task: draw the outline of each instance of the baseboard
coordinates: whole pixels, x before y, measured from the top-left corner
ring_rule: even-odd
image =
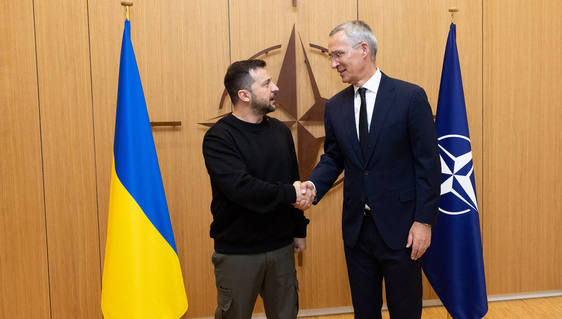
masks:
[[[562,296],[562,290],[553,290],[551,291],[530,292],[522,293],[488,295],[488,302],[514,300],[550,297],[558,296]],[[353,307],[350,306],[346,307],[338,307],[330,308],[310,309],[299,311],[298,317],[307,317],[353,313]],[[442,302],[438,299],[423,300],[423,307],[442,306]],[[260,319],[265,319],[266,317],[261,314],[257,314],[262,317],[254,316],[251,318]],[[386,310],[387,308],[386,304],[383,304],[382,310]]]
[[[562,296],[562,290],[552,290],[550,291],[531,292],[521,293],[490,295],[488,297],[488,302],[514,300]],[[353,306],[346,306],[344,307],[336,307],[312,309],[303,309],[299,311],[298,316],[300,318],[316,316],[320,316],[344,314],[348,314],[353,313]],[[437,299],[423,300],[423,307],[442,306],[441,300]],[[252,319],[266,319],[265,314],[259,313],[252,316]],[[211,319],[214,317],[201,317],[193,319]],[[387,310],[386,304],[383,304],[383,310]]]

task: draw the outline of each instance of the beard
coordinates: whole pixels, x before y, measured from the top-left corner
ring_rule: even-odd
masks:
[[[275,107],[271,104],[269,100],[265,101],[262,101],[258,100],[256,96],[252,93],[252,97],[251,108],[255,114],[260,115],[265,115],[275,110]]]

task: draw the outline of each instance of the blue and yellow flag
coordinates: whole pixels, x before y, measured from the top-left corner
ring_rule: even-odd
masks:
[[[456,42],[456,26],[451,24],[444,58],[436,118],[436,129],[441,160],[442,176],[441,192],[437,222],[433,229],[431,244],[424,257],[423,270],[433,288],[453,319],[480,319],[486,314],[488,309],[478,209],[475,187],[474,172],[469,132],[461,73]]]
[[[186,312],[188,305],[179,261],[149,120],[146,104],[130,36],[130,22],[126,19],[123,36],[120,63],[113,160],[111,179],[108,226],[102,284],[101,306],[105,319],[144,318],[178,319]]]

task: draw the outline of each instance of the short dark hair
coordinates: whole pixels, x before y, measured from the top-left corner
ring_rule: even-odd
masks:
[[[238,94],[238,90],[245,89],[249,90],[254,81],[253,77],[250,75],[250,71],[259,68],[263,68],[266,66],[266,62],[262,60],[256,59],[251,60],[244,60],[235,62],[231,64],[227,70],[226,74],[224,78],[224,84],[227,91],[233,104],[235,104],[239,101]]]

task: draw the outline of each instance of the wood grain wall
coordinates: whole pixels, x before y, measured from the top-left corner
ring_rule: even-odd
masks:
[[[101,276],[100,267],[98,211],[96,203],[97,192],[95,175],[94,136],[93,126],[87,1],[57,0],[48,2],[34,0],[37,65],[43,159],[43,174],[44,182],[48,262],[52,318],[70,318],[80,314],[82,318],[97,318],[99,311],[100,285]]]
[[[451,18],[446,10],[453,5],[461,10],[456,16],[458,45],[470,127],[480,211],[488,293],[499,294],[562,289],[562,236],[558,231],[562,222],[561,186],[562,134],[558,126],[562,119],[561,97],[561,3],[557,0],[522,1],[460,0],[401,1],[365,0],[300,0],[294,8],[292,0],[231,0],[173,1],[136,1],[131,11],[132,37],[151,121],[181,120],[181,127],[153,130],[190,306],[186,319],[212,315],[216,296],[211,262],[212,242],[208,235],[210,221],[210,186],[201,154],[201,144],[206,128],[198,124],[230,111],[228,102],[219,110],[223,74],[231,61],[248,58],[264,48],[280,44],[282,48],[261,57],[267,61],[270,74],[277,80],[293,27],[296,39],[297,120],[314,104],[314,96],[304,60],[306,54],[321,96],[326,99],[344,87],[323,54],[307,44],[327,45],[327,33],[337,24],[358,17],[370,24],[379,42],[378,65],[385,73],[423,86],[435,111],[446,38]],[[123,11],[118,1],[57,0],[48,2],[32,0],[19,2],[0,0],[0,103],[5,122],[0,128],[0,188],[0,318],[101,318],[100,303],[101,279],[105,242],[120,46],[123,27]],[[305,213],[312,220],[302,266],[298,267],[301,309],[350,306],[350,300],[341,236],[341,188],[335,188],[320,204]],[[321,122],[299,121],[315,138],[323,135]],[[296,119],[281,109],[274,114],[285,121]],[[424,299],[436,298],[426,282]],[[300,137],[294,124],[292,128],[297,144]]]
[[[489,293],[561,289],[562,285],[562,249],[562,237],[560,230],[562,223],[562,132],[560,125],[562,118],[562,2],[541,0],[531,3],[524,1],[514,1],[506,5],[494,1],[484,2],[484,97],[483,128],[485,161],[484,166],[484,225],[483,242]]]
[[[47,248],[46,242],[47,238],[45,218],[42,157],[35,43],[33,4],[30,0],[21,3],[2,1],[0,7],[0,106],[3,122],[0,126],[0,290],[0,318],[50,318],[50,302]]]

